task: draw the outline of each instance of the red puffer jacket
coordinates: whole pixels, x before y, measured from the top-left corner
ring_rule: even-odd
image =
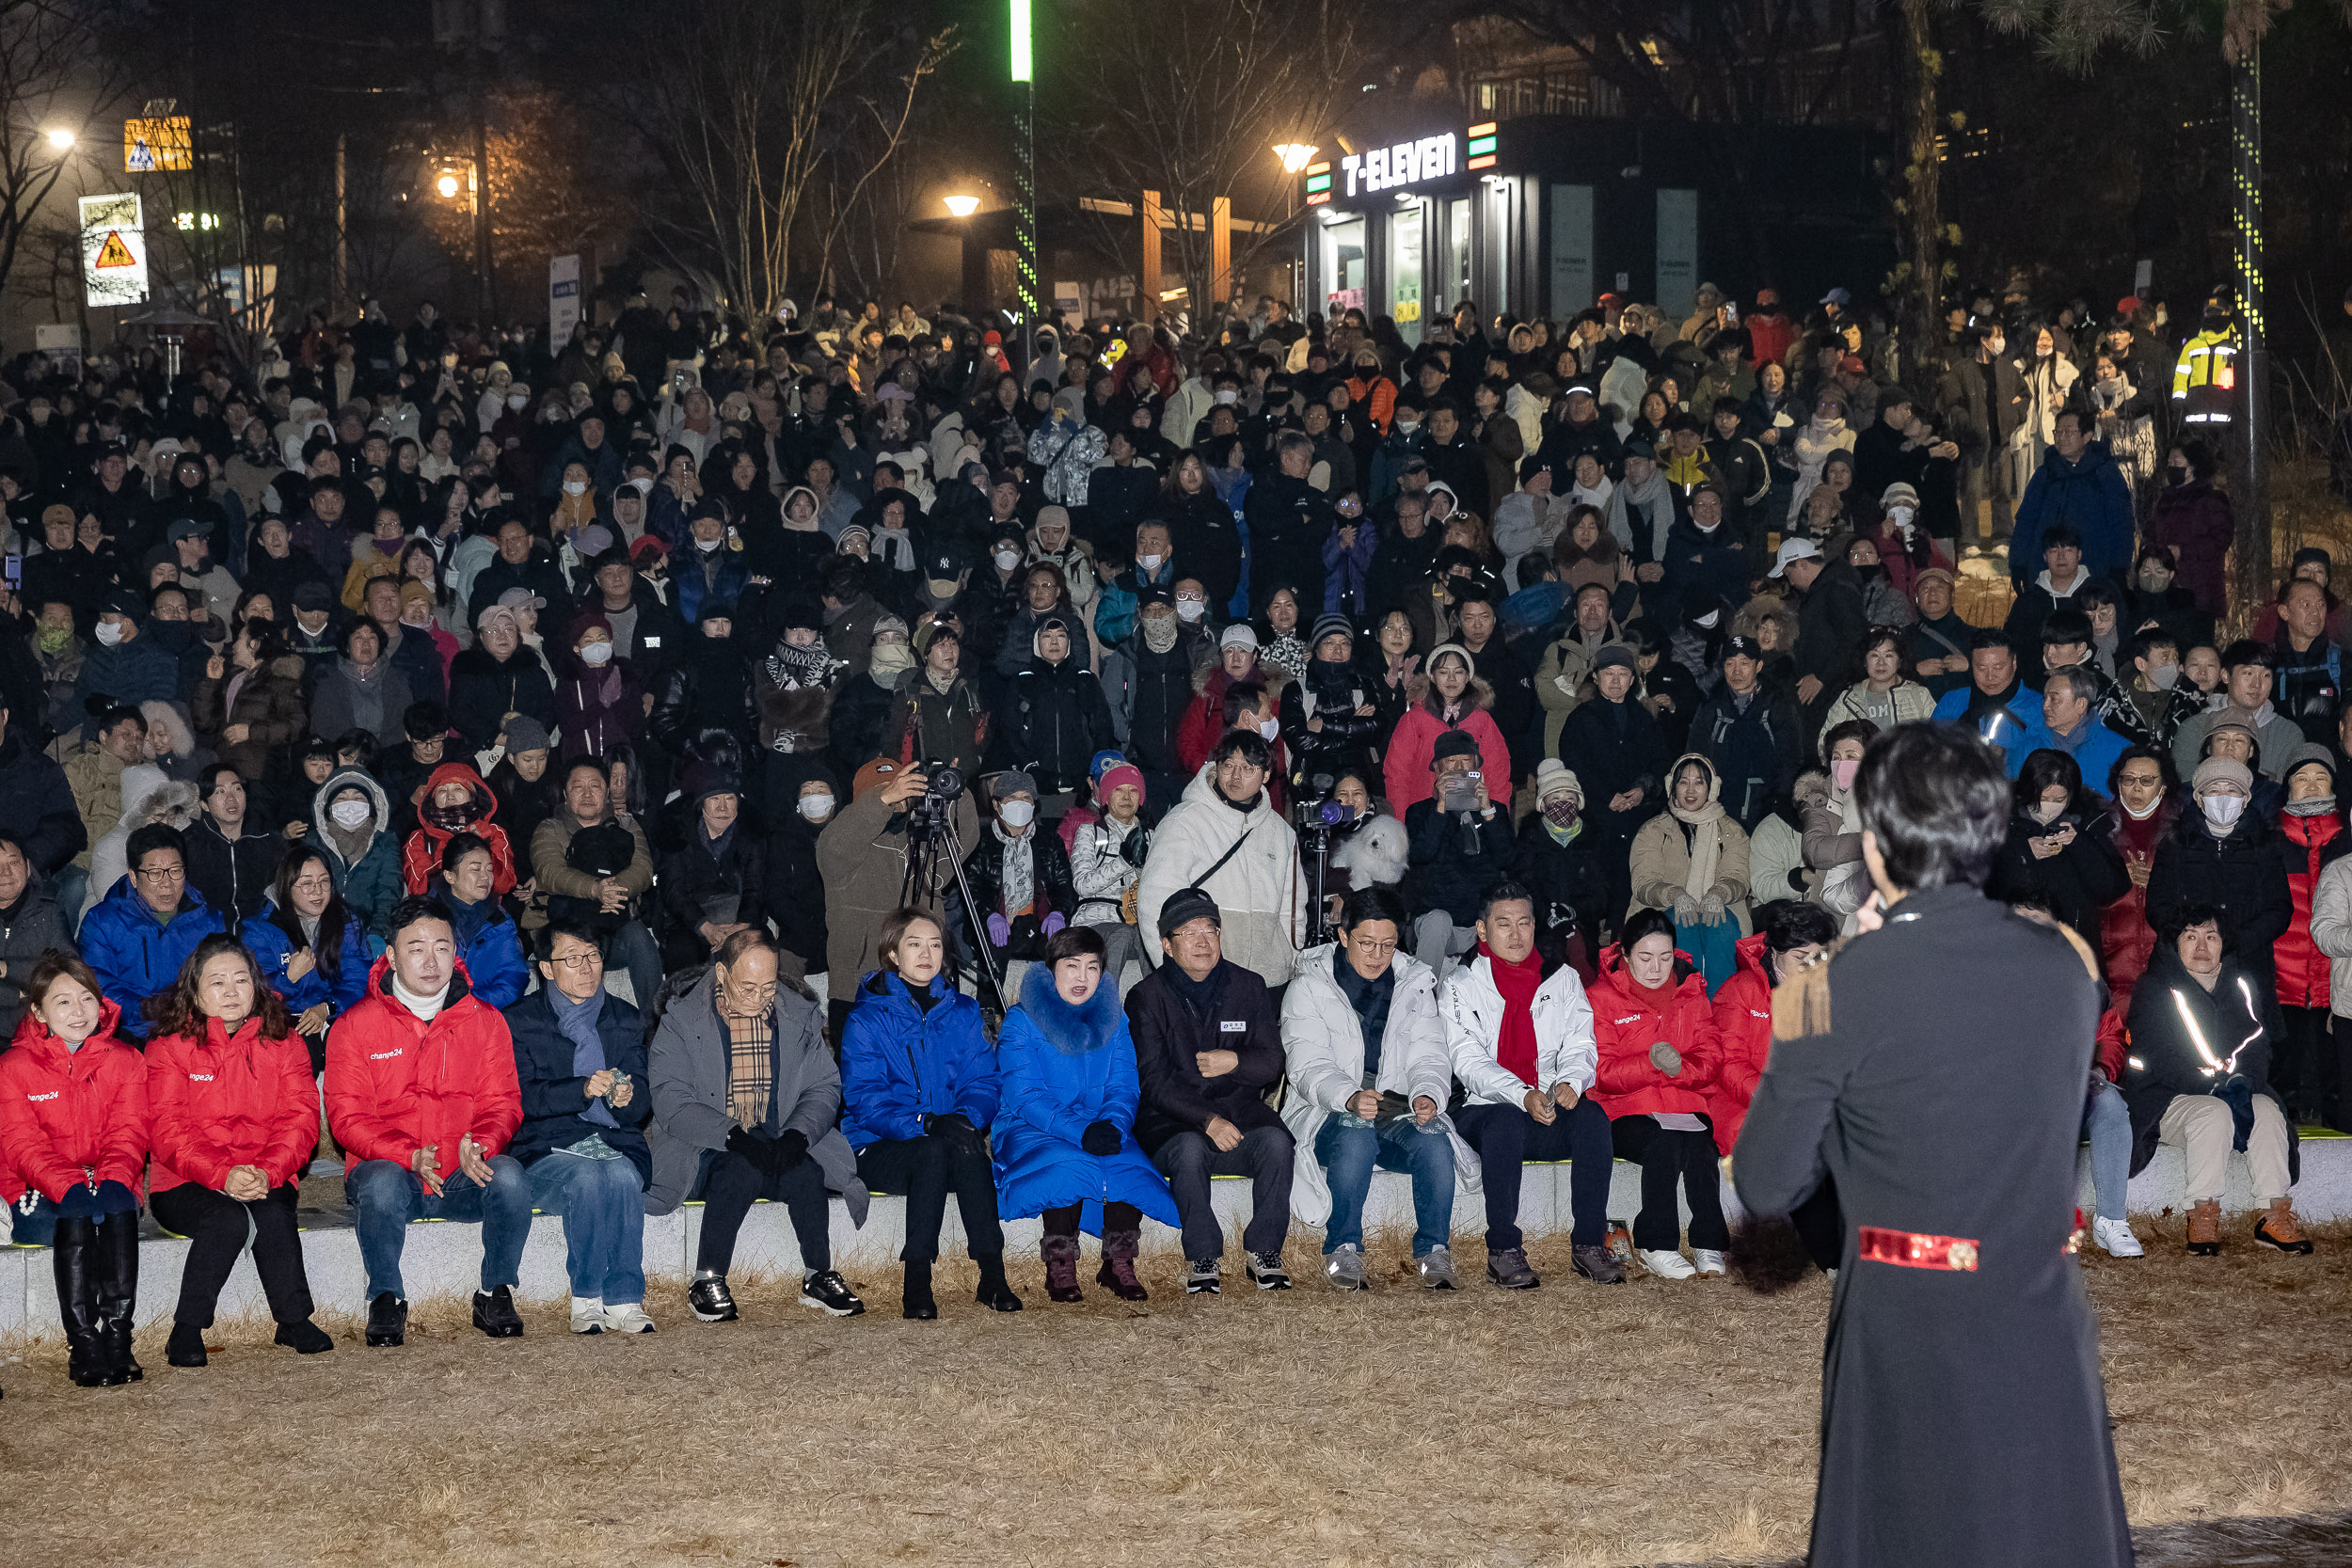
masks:
[[[2106,1075],[2109,1082],[2120,1085],[2122,1082],[2128,1051],[2128,1037],[2122,1014],[2111,1006],[2101,1016],[2095,1038],[2094,1062]]]
[[[378,959],[370,973],[366,996],[333,1024],[326,1045],[326,1093],[330,1128],[346,1153],[346,1171],[365,1160],[383,1159],[409,1167],[419,1148],[435,1146],[441,1173],[457,1171],[460,1138],[469,1133],[486,1157],[503,1150],[521,1120],[520,1094],[511,1036],[502,1016],[474,996],[463,963],[456,964],[449,999],[428,1023],[393,997],[389,956]]]
[[[119,1007],[103,1001],[98,1028],[77,1051],[71,1051],[28,1012],[19,1025],[10,1049],[0,1056],[0,1199],[14,1203],[30,1188],[57,1202],[90,1172],[138,1191],[149,1148],[150,1127],[145,1068],[138,1052],[116,1037]]]
[[[408,894],[424,895],[431,879],[441,871],[440,859],[449,839],[457,832],[467,832],[485,839],[490,849],[494,870],[493,894],[502,898],[517,882],[510,842],[502,827],[494,820],[498,808],[497,798],[474,768],[460,763],[444,763],[434,770],[420,792],[420,826],[411,832],[403,848],[403,877]],[[471,791],[474,820],[459,829],[435,826],[430,809],[433,796],[444,784],[458,784]]]
[[[1601,956],[1598,977],[1590,992],[1598,1057],[1594,1097],[1610,1117],[1669,1113],[1709,1114],[1708,1092],[1717,1081],[1722,1051],[1704,981],[1684,955],[1677,953],[1676,976],[1662,1005],[1631,982],[1621,949],[1613,946]],[[1648,1058],[1652,1046],[1662,1038],[1683,1057],[1678,1074],[1668,1076]]]
[[[317,1141],[317,1101],[307,1047],[297,1035],[266,1041],[258,1017],[246,1020],[232,1037],[214,1019],[201,1040],[182,1035],[151,1039],[146,1054],[147,1090],[152,1123],[151,1188],[158,1192],[190,1181],[218,1191],[234,1166],[261,1166],[273,1189],[294,1180]]]
[[[2146,887],[2128,884],[2124,895],[2101,911],[2100,955],[2115,1008],[2127,1017],[2132,991],[2147,968],[2157,938],[2146,916]],[[2171,832],[2182,809],[2176,800],[2168,796],[2147,819],[2135,820],[2118,807],[2110,810],[2114,846],[2130,867],[2135,862],[2151,867],[2157,849]]]
[[[2352,849],[2352,838],[2339,815],[2299,816],[2280,813],[2279,851],[2285,866],[2294,916],[2288,930],[2271,946],[2277,972],[2277,990],[2281,1006],[2327,1010],[2330,1001],[2330,958],[2317,950],[2311,932],[2312,898],[2322,868]]]
[[[1708,1096],[1713,1133],[1720,1154],[1730,1156],[1749,1104],[1768,1060],[1772,1041],[1772,989],[1766,968],[1766,937],[1759,932],[1737,942],[1737,971],[1720,986],[1712,1002],[1713,1018],[1721,1056],[1717,1078]]]

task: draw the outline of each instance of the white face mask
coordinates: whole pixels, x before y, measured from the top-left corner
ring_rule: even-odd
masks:
[[[1710,610],[1697,619],[1695,623],[1700,628],[1711,630],[1719,622],[1721,615],[1720,610]]]
[[[331,805],[329,815],[335,823],[347,831],[355,830],[367,822],[373,815],[373,808],[364,800],[341,800]]]
[[[1907,505],[1899,504],[1888,509],[1887,515],[1888,519],[1899,527],[1909,525],[1915,515],[1915,509]]]
[[[832,815],[835,804],[835,798],[830,794],[816,794],[800,797],[797,809],[809,821],[823,821]]]
[[[2217,794],[2201,798],[2201,805],[2207,821],[2216,828],[2228,831],[2241,816],[2248,802],[2243,797]]]
[[[1007,826],[1014,828],[1025,828],[1033,821],[1035,813],[1035,802],[1014,799],[1001,802],[999,808],[1000,818]]]
[[[1214,400],[1216,404],[1232,404],[1238,401],[1238,391],[1230,388],[1215,391]]]
[[[584,645],[580,651],[580,660],[592,667],[600,666],[610,661],[613,652],[613,645],[607,641],[595,641]]]
[[[1279,720],[1270,718],[1259,722],[1257,728],[1262,736],[1270,741],[1278,737],[1279,732]]]
[[[2064,803],[2038,802],[2030,808],[2030,814],[2034,820],[2041,824],[2047,825],[2056,820],[2064,811]]]
[[[2125,801],[2119,800],[2127,816],[2134,820],[2144,820],[2151,816],[2160,808],[2163,801],[2163,792],[2159,790],[2156,794],[2153,795],[2144,809],[2135,810]]]
[[[119,644],[123,640],[123,632],[119,622],[103,619],[95,628],[95,636],[102,644],[110,647]]]
[[[1137,557],[1136,563],[1141,570],[1147,573],[1155,572],[1167,558],[1162,554],[1145,554]]]
[[[700,552],[707,553],[714,552],[720,548],[724,540],[715,539],[707,540],[697,538],[693,541],[695,548]]]
[[[1019,552],[1004,548],[993,553],[993,560],[999,570],[1009,571],[1019,564],[1021,557]]]
[[[523,394],[510,394],[506,399],[506,404],[511,410],[521,411],[527,404],[527,396]]]
[[[1180,599],[1175,602],[1176,613],[1181,620],[1188,624],[1199,621],[1205,613],[1206,606],[1204,601],[1186,599]]]
[[[568,481],[564,483],[562,488],[566,495],[573,496],[579,496],[584,494],[588,488],[587,483],[583,481]]]

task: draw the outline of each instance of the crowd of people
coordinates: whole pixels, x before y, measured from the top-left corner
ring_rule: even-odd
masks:
[[[368,1277],[367,1342],[404,1338],[403,1228],[420,1216],[481,1223],[480,1329],[519,1335],[511,1291],[532,1210],[563,1215],[577,1332],[647,1333],[643,1215],[705,1205],[690,1310],[729,1321],[733,1245],[754,1201],[789,1210],[814,1308],[864,1311],[831,1259],[826,1203],[907,1198],[903,1313],[927,1319],[946,1196],[955,1195],[988,1308],[1012,1311],[1001,1222],[1041,1216],[1049,1296],[1077,1300],[1080,1233],[1101,1237],[1099,1285],[1132,1300],[1143,1218],[1180,1230],[1187,1291],[1218,1291],[1225,1240],[1211,1179],[1250,1179],[1242,1277],[1281,1290],[1292,1218],[1320,1227],[1327,1281],[1365,1289],[1362,1212],[1376,1168],[1410,1177],[1421,1283],[1452,1291],[1454,1195],[1480,1194],[1488,1281],[1534,1288],[1517,1211],[1525,1161],[1569,1162],[1575,1273],[1594,1281],[1722,1274],[1732,1194],[1719,1173],[1767,1060],[1773,989],[1867,921],[1881,896],[1853,782],[1877,737],[1928,720],[1965,726],[2006,757],[2015,812],[1987,893],[2081,942],[2111,999],[2083,1106],[2101,1246],[2133,1257],[2123,1182],[2164,1144],[2185,1151],[2191,1250],[2218,1251],[2229,1158],[2245,1150],[2263,1245],[2308,1252],[2291,1200],[2298,1121],[2345,1126],[2352,952],[2340,602],[2326,551],[2306,549],[2246,638],[2219,640],[2233,515],[2215,470],[2231,407],[2144,304],[1962,303],[1933,387],[1903,388],[1904,350],[1840,289],[1798,317],[1764,290],[1741,311],[1709,285],[1687,319],[1612,295],[1565,323],[1456,312],[1406,340],[1359,309],[1301,320],[1275,299],[1206,333],[1109,324],[1015,342],[946,311],[817,309],[767,328],[644,301],[562,346],[414,319],[311,320],[251,367],[196,343],[174,374],[149,354],[69,369],[24,355],[0,376],[0,498],[12,535],[0,682],[0,1180],[18,1239],[51,1242],[77,1383],[128,1381],[140,1211],[192,1242],[167,1357],[195,1367],[230,1265],[249,1242],[284,1345],[320,1352],[294,1217],[301,1176],[342,1168]],[[1641,1166],[1641,1209],[1621,1237],[1607,1214],[1612,1160]],[[1824,1267],[1843,1255],[1834,1199],[1793,1217]]]

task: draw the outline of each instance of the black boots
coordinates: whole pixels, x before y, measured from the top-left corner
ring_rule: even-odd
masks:
[[[102,1316],[102,1331],[113,1383],[141,1382],[144,1372],[133,1354],[133,1334],[138,1264],[138,1212],[133,1211],[110,1214],[96,1223],[99,1251],[104,1266],[98,1302]]]
[[[917,1261],[910,1259],[905,1262],[902,1293],[902,1319],[909,1321],[933,1321],[939,1316],[930,1282],[931,1263],[928,1260]]]
[[[130,1212],[98,1218],[59,1218],[52,1248],[55,1281],[69,1348],[69,1374],[78,1386],[114,1386],[143,1380],[143,1370],[133,1354],[132,1340],[138,1259],[137,1212]]]
[[[208,1360],[203,1329],[196,1325],[175,1323],[167,1343],[167,1363],[174,1368],[194,1369],[208,1366]]]
[[[980,1278],[976,1293],[976,1301],[993,1311],[1004,1313],[1016,1312],[1023,1309],[1023,1300],[1011,1290],[1006,1277],[1003,1255],[999,1252],[977,1258]]]

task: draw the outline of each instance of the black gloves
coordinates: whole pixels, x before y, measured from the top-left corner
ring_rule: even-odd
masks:
[[[728,1151],[750,1163],[765,1174],[772,1174],[777,1146],[766,1135],[738,1126],[728,1132],[725,1146]]]
[[[977,1130],[966,1116],[961,1113],[926,1114],[923,1120],[925,1132],[957,1141],[965,1141],[977,1136]]]
[[[1119,1151],[1122,1144],[1122,1136],[1117,1126],[1105,1119],[1095,1121],[1087,1127],[1080,1139],[1081,1148],[1088,1154],[1098,1157],[1106,1157]]]
[[[769,1140],[772,1162],[768,1174],[776,1175],[796,1168],[808,1157],[808,1137],[797,1129],[787,1128]]]

